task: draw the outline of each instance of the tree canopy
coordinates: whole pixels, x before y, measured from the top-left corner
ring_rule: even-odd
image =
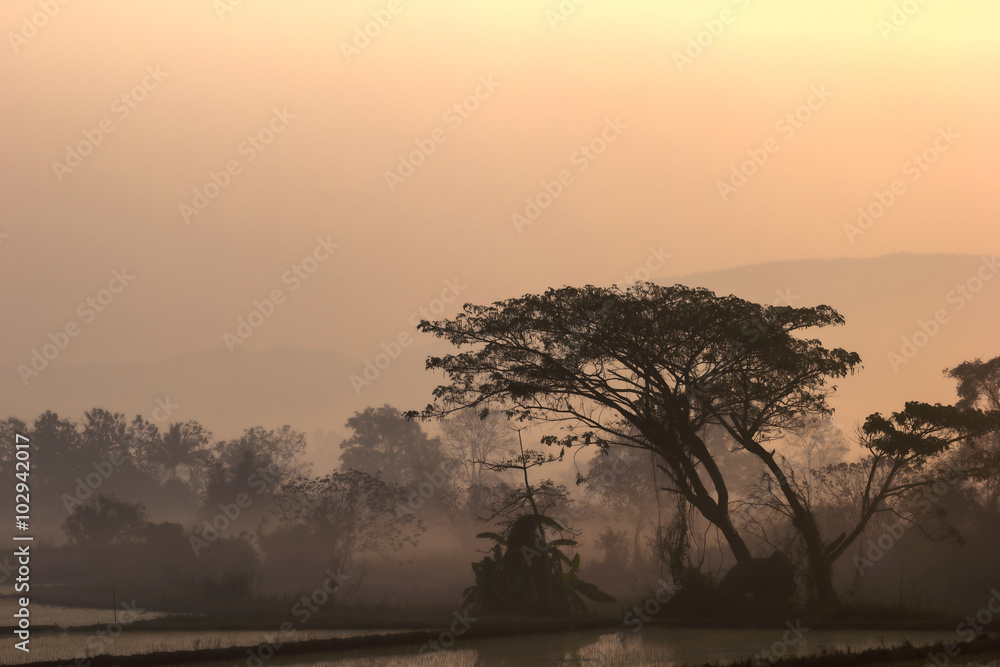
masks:
[[[429,438],[418,423],[406,420],[398,409],[388,405],[376,408],[369,407],[348,419],[346,424],[354,433],[341,444],[342,453],[340,458],[343,468],[363,471],[371,475],[379,475],[386,484],[406,486],[423,481],[422,474],[436,470],[442,463],[441,444],[438,438]]]
[[[720,297],[706,289],[678,285],[666,287],[646,282],[624,288],[566,287],[483,306],[468,304],[455,319],[420,323],[419,328],[468,351],[427,360],[428,369],[443,371],[449,382],[434,391],[436,401],[423,412],[424,417],[439,416],[461,408],[501,404],[514,419],[536,419],[569,425],[570,433],[563,437],[551,436],[548,442],[565,445],[614,443],[655,452],[670,489],[683,496],[721,530],[738,558],[749,558],[749,551],[730,521],[730,489],[701,433],[709,424],[718,424],[741,445],[759,456],[763,443],[812,415],[830,413],[827,398],[835,389],[827,380],[845,376],[860,365],[859,355],[839,348],[827,349],[818,340],[798,337],[800,331],[843,323],[843,318],[830,307],[796,308],[759,305],[734,296]]]
[[[821,605],[835,604],[831,562],[858,536],[874,513],[887,509],[885,503],[912,486],[893,486],[898,474],[948,450],[952,446],[997,430],[997,416],[971,409],[971,396],[991,396],[981,368],[960,367],[955,372],[965,384],[962,406],[941,406],[912,402],[889,417],[872,414],[863,428],[863,443],[872,454],[871,476],[864,492],[865,506],[855,527],[827,544],[806,495],[769,442],[806,427],[832,412],[828,400],[837,389],[833,382],[860,369],[860,355],[840,348],[829,348],[806,334],[813,329],[844,324],[844,318],[830,306],[801,307],[769,306],[682,285],[662,286],[646,282],[624,288],[566,287],[486,305],[467,304],[455,319],[419,323],[419,329],[448,341],[464,352],[427,359],[427,369],[443,371],[447,382],[434,390],[435,401],[420,414],[427,419],[470,407],[488,413],[490,406],[501,405],[509,418],[562,424],[568,433],[543,437],[548,444],[632,447],[652,452],[664,479],[664,489],[682,497],[719,530],[740,563],[751,559],[750,550],[732,520],[730,490],[734,475],[722,464],[727,447],[712,446],[711,434],[721,429],[733,447],[757,457],[778,490],[772,495],[802,540]]]

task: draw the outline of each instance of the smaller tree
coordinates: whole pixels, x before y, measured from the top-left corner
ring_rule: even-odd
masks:
[[[470,489],[497,482],[497,478],[486,466],[487,461],[501,457],[511,458],[516,454],[517,446],[507,420],[502,413],[481,414],[472,409],[464,409],[442,422],[443,440],[442,451],[457,462],[456,476],[465,487]]]
[[[504,529],[502,533],[486,532],[477,536],[494,540],[494,546],[481,561],[472,565],[477,582],[465,591],[466,605],[481,613],[523,613],[528,610],[537,610],[544,614],[564,615],[586,610],[581,595],[598,602],[612,602],[612,598],[592,584],[579,580],[580,557],[578,553],[571,558],[562,552],[562,547],[574,548],[579,545],[573,538],[577,534],[545,513],[567,500],[568,495],[564,486],[557,486],[549,478],[534,486],[530,481],[529,470],[562,460],[564,451],[556,456],[525,449],[518,430],[518,457],[500,461],[483,461],[483,468],[494,471],[520,471],[524,488],[517,488],[501,502],[486,522],[502,517],[500,524]]]
[[[575,554],[572,558],[563,552],[562,547],[575,548],[578,542],[571,539],[559,539],[545,542],[541,551],[537,550],[538,535],[548,528],[561,532],[564,528],[553,519],[541,515],[523,514],[513,521],[502,534],[482,533],[478,537],[491,539],[496,543],[482,560],[472,565],[476,584],[466,589],[464,604],[478,614],[520,614],[564,615],[586,612],[584,597],[599,603],[609,603],[615,600],[595,586],[579,578],[580,554]]]
[[[60,418],[58,414],[47,410],[35,420],[30,435],[32,444],[31,475],[34,484],[52,487],[65,487],[70,486],[76,471],[66,466],[67,461],[77,461],[81,447],[81,438],[76,425],[70,420]]]
[[[1000,512],[1000,431],[971,440],[954,453],[949,463],[980,470],[970,484],[974,496],[981,506],[994,512]],[[973,408],[996,411],[1000,410],[1000,356],[984,362],[979,359],[965,362],[954,368],[944,371],[947,376],[957,381],[957,392],[960,399],[956,405],[961,408]]]
[[[0,469],[6,472],[3,478],[5,485],[8,479],[13,479],[13,475],[15,471],[15,467],[14,463],[16,450],[14,446],[9,443],[19,442],[18,435],[29,437],[29,431],[26,423],[14,417],[8,417],[0,422],[0,442],[8,443],[6,446],[0,447]]]
[[[842,462],[849,449],[847,438],[841,430],[826,417],[811,417],[802,427],[785,435],[779,445],[783,463],[790,483],[794,485],[807,507],[812,508],[814,504],[814,497],[821,492],[818,488],[817,472],[828,468]]]
[[[399,514],[393,509],[402,499],[401,490],[388,486],[377,477],[358,470],[348,470],[313,479],[300,478],[285,485],[277,494],[277,520],[280,528],[262,538],[266,550],[280,550],[294,541],[293,549],[306,549],[323,555],[326,567],[343,568],[356,555],[364,553],[384,555],[416,544],[418,534],[424,530],[422,524],[411,514]]]
[[[247,493],[253,500],[253,506],[241,514],[238,521],[245,526],[250,523],[256,524],[272,505],[275,495],[281,487],[308,473],[312,465],[302,459],[306,447],[304,434],[285,426],[277,430],[269,430],[258,426],[247,429],[241,437],[227,442],[218,442],[213,449],[207,469],[202,512],[209,515],[217,513],[220,504],[229,503],[241,493]]]
[[[304,433],[293,430],[290,426],[286,425],[279,429],[267,429],[257,426],[246,429],[240,438],[218,443],[215,447],[215,456],[223,467],[233,469],[249,458],[264,476],[273,481],[269,485],[276,488],[294,479],[308,474],[311,464],[303,460],[306,449],[306,439]]]
[[[441,466],[443,461],[440,439],[429,438],[418,423],[404,418],[400,411],[388,404],[378,408],[369,407],[348,419],[346,425],[354,433],[341,444],[342,453],[340,458],[342,468],[360,471],[380,477],[388,485],[410,486],[423,481],[423,474],[430,474]]]
[[[655,478],[655,460],[651,455],[625,447],[600,450],[590,462],[585,477],[580,477],[578,481],[585,484],[587,491],[597,496],[603,506],[620,515],[634,513],[634,527],[631,533],[631,562],[635,567],[641,559],[642,539],[650,508],[657,509],[659,490]]]
[[[175,483],[180,480],[179,472],[185,470],[184,482],[193,489],[199,486],[208,461],[208,444],[211,439],[211,433],[194,420],[182,423],[178,422],[170,425],[167,432],[159,434],[156,440],[149,443],[148,460],[159,468],[166,477],[166,481]]]
[[[123,413],[112,413],[98,407],[85,413],[85,418],[81,440],[81,449],[85,458],[95,461],[108,460],[113,458],[124,461],[128,455],[125,435],[127,430],[127,424]]]
[[[865,460],[866,479],[860,500],[860,513],[853,528],[828,544],[824,555],[831,564],[859,537],[873,517],[883,512],[895,512],[897,505],[918,490],[932,485],[943,478],[934,464],[956,444],[994,433],[1000,428],[1000,411],[985,412],[972,408],[966,409],[956,406],[933,405],[917,402],[907,402],[903,411],[897,412],[888,417],[876,413],[869,416],[860,432],[861,444],[870,454]],[[972,479],[989,472],[966,466],[951,477],[957,480]]]
[[[129,543],[140,542],[145,539],[148,522],[148,515],[142,503],[130,503],[123,501],[112,495],[101,495],[84,505],[77,506],[62,526],[72,546],[112,546]]]

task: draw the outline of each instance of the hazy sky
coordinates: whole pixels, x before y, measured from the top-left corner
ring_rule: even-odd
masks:
[[[0,50],[3,217],[0,226],[0,365],[15,367],[72,321],[82,329],[54,363],[158,360],[193,350],[225,349],[223,335],[277,289],[283,298],[267,321],[240,347],[254,351],[279,346],[332,349],[366,358],[410,326],[409,318],[451,286],[460,301],[490,301],[561,285],[618,283],[660,252],[655,276],[669,276],[778,259],[876,256],[898,251],[988,254],[997,249],[1000,88],[1000,4],[992,0],[780,0],[556,2],[205,0],[170,2],[73,0],[48,18],[41,2],[3,1],[0,16],[6,43]],[[861,207],[879,212],[876,190],[888,207],[867,229],[850,231]],[[548,204],[544,181],[556,197],[529,225],[511,215],[530,216],[525,198]],[[192,214],[207,184],[207,208]],[[86,299],[110,299],[99,313]]]

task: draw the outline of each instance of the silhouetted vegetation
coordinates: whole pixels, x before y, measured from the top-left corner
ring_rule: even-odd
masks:
[[[326,609],[365,608],[369,618],[419,609],[428,590],[442,603],[493,619],[624,614],[633,600],[651,599],[665,579],[672,582],[671,595],[650,618],[712,621],[786,618],[803,608],[835,620],[848,610],[890,602],[900,609],[931,609],[948,594],[974,600],[992,576],[986,554],[1000,547],[1000,359],[967,362],[945,372],[958,384],[955,406],[908,402],[898,412],[872,414],[850,435],[831,422],[832,381],[861,369],[859,356],[800,334],[844,322],[833,308],[769,307],[682,286],[666,288],[643,282],[628,289],[566,288],[486,306],[469,305],[454,319],[419,326],[467,351],[427,360],[448,378],[422,416],[441,420],[434,431],[389,405],[365,408],[347,420],[338,469],[312,471],[306,436],[291,427],[251,426],[236,438],[218,439],[196,420],[163,424],[95,407],[78,422],[47,411],[28,424],[13,417],[0,422],[0,434],[24,433],[32,440],[33,511],[40,530],[36,563],[53,588],[41,595],[67,602],[105,604],[110,590],[170,609],[281,608],[334,573],[348,573],[347,584],[330,593]],[[525,448],[526,432],[551,451]]]

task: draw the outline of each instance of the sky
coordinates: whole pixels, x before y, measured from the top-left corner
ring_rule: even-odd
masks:
[[[0,7],[5,44],[0,48],[0,202],[0,366],[14,368],[69,328],[79,328],[51,364],[154,362],[193,351],[287,347],[338,351],[364,359],[413,328],[414,313],[453,315],[464,301],[488,302],[562,285],[627,283],[645,265],[653,276],[674,276],[778,260],[878,256],[896,252],[990,254],[997,248],[1000,87],[1000,4],[992,1],[783,0],[530,2],[233,0],[5,2]]]

